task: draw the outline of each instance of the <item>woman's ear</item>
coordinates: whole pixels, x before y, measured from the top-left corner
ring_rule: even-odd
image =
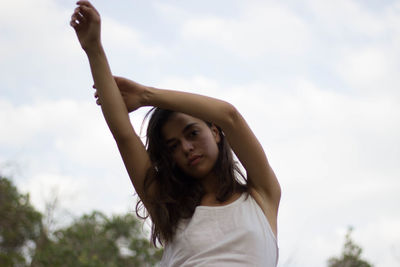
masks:
[[[220,133],[221,134],[219,129],[218,128],[215,124],[212,124],[212,126],[210,128],[213,135],[215,139],[216,143],[219,143],[221,139]]]

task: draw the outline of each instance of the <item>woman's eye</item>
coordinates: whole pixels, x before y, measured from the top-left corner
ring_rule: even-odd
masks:
[[[172,144],[174,145],[169,146],[169,150],[172,152],[176,150],[177,146],[177,144]]]
[[[191,136],[194,136],[198,135],[198,131],[197,130],[193,130],[191,133]]]

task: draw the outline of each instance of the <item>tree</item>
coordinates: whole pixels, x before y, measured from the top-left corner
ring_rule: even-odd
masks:
[[[44,266],[52,266],[56,267],[73,266],[97,267],[104,266],[153,266],[161,259],[162,251],[151,246],[149,241],[141,234],[141,224],[134,215],[129,213],[121,216],[115,216],[108,218],[100,212],[95,211],[88,215],[84,215],[78,219],[71,225],[63,229],[57,230],[54,234],[53,238],[48,239],[34,255],[31,266],[37,267]]]
[[[26,266],[26,256],[23,252],[23,248],[30,242],[34,242],[40,235],[42,227],[42,216],[40,212],[36,211],[30,203],[29,194],[20,194],[11,181],[0,175],[0,248],[0,266]]]
[[[143,234],[141,223],[132,213],[108,217],[96,210],[90,214],[81,216],[68,226],[51,231],[44,221],[48,220],[30,204],[29,195],[20,194],[11,181],[0,175],[0,266],[9,267],[45,267],[49,266],[56,267],[73,266],[77,267],[126,266],[153,266],[161,260],[162,250],[154,248]]]
[[[346,235],[344,247],[342,253],[342,255],[338,258],[333,257],[328,260],[328,267],[372,267],[374,266],[369,263],[361,259],[362,249],[356,244],[355,244],[351,238],[351,233],[353,230],[350,226]]]

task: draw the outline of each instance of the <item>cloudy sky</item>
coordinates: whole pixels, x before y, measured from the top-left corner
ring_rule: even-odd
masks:
[[[171,1],[118,1],[92,0],[102,15],[103,42],[114,74],[125,76],[151,86],[176,89],[208,95],[229,101],[239,109],[259,138],[280,181],[283,192],[279,217],[280,266],[325,266],[328,258],[340,253],[348,226],[354,226],[353,239],[364,249],[363,256],[377,266],[394,267],[400,264],[400,41],[400,1],[362,0],[245,1],[233,0]],[[63,220],[97,209],[109,214],[132,211],[135,203],[134,192],[111,135],[94,100],[91,77],[86,56],[80,47],[68,22],[76,3],[70,0],[27,0],[9,1],[1,0],[0,21],[0,172],[11,176],[22,192],[29,192],[34,205],[43,211],[46,203],[57,196],[60,213],[58,219]],[[131,119],[138,132],[146,109],[131,114]]]

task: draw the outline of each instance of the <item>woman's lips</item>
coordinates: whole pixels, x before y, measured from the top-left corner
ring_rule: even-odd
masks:
[[[197,163],[201,160],[201,156],[199,155],[195,155],[197,156],[194,156],[190,158],[188,164],[190,165],[188,166],[193,166],[197,164],[199,164]]]

